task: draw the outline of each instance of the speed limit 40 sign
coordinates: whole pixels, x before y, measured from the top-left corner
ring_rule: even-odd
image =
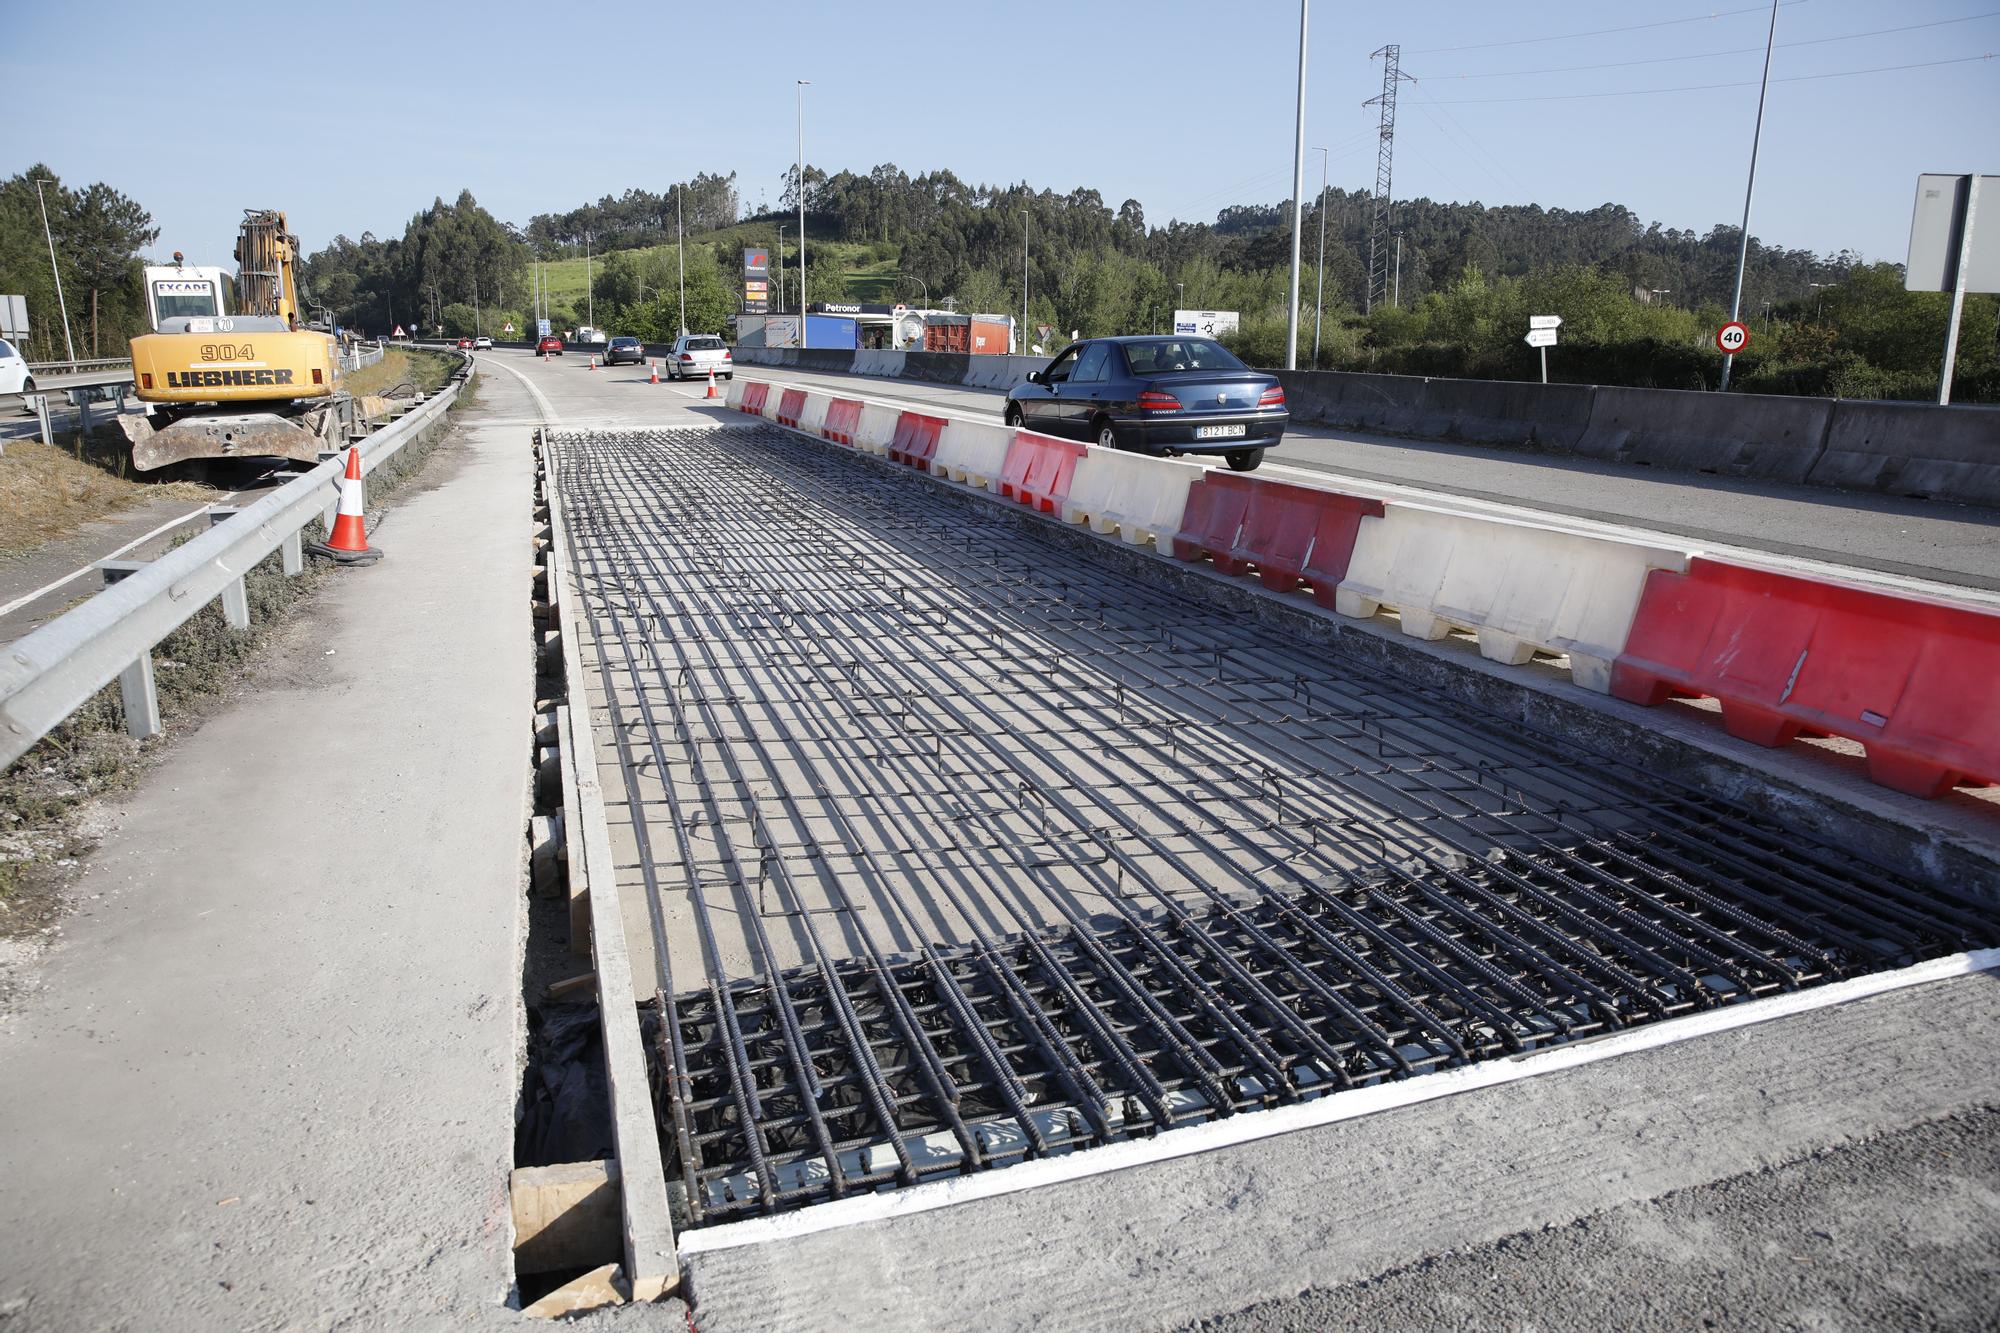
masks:
[[[1715,345],[1726,354],[1733,354],[1743,351],[1749,340],[1749,330],[1743,323],[1733,321],[1723,325],[1715,336]]]

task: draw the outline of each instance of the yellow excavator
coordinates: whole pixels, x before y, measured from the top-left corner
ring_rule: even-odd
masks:
[[[174,265],[145,268],[151,332],[131,340],[136,396],[153,407],[147,417],[121,415],[118,419],[132,442],[134,466],[143,471],[193,459],[270,456],[312,463],[321,450],[336,447],[355,418],[355,403],[340,387],[340,358],[333,334],[304,324],[294,269],[300,252],[282,211],[246,210],[235,252],[237,264],[235,311],[228,311],[220,269],[187,267],[177,251]]]

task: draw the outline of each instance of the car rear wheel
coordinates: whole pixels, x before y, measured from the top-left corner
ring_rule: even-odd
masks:
[[[1262,461],[1263,449],[1244,449],[1228,451],[1224,456],[1230,470],[1238,472],[1248,472],[1256,469]]]
[[[1010,428],[1019,428],[1025,423],[1022,411],[1018,404],[1009,404],[1003,415],[1004,424]]]
[[[1116,449],[1120,447],[1118,441],[1116,429],[1109,420],[1100,418],[1096,427],[1095,441],[1098,447],[1105,449]]]

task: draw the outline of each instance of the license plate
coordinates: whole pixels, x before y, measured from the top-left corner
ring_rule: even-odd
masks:
[[[1197,426],[1195,430],[1195,439],[1210,439],[1243,437],[1246,433],[1247,427],[1241,424],[1229,425]]]

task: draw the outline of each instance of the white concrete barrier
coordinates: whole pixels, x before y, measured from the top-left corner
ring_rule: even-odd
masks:
[[[1205,465],[1092,447],[1077,464],[1062,512],[1065,522],[1089,524],[1095,533],[1116,533],[1128,544],[1169,546],[1181,526],[1190,486],[1204,474]]]
[[[871,454],[884,455],[894,436],[903,409],[895,405],[863,400],[863,406],[855,438],[855,446]]]
[[[1685,570],[1689,552],[1390,501],[1382,517],[1363,518],[1346,576],[1336,594],[1336,611],[1364,619],[1386,606],[1400,613],[1404,634],[1428,640],[1441,639],[1452,627],[1475,633],[1483,656],[1514,666],[1528,662],[1536,652],[1567,656],[1575,684],[1608,694],[1611,663],[1623,649],[1649,569]]]
[[[996,490],[1009,448],[1016,434],[1015,428],[996,423],[948,418],[932,461],[932,472],[958,482]]]
[[[747,382],[739,377],[733,375],[727,384],[725,396],[726,406],[733,410],[740,409],[744,390]]]

